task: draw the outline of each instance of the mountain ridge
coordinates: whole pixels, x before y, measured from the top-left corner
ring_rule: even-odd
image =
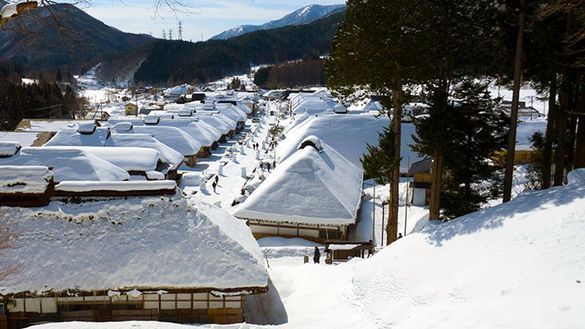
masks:
[[[0,62],[12,64],[24,73],[34,71],[63,69],[74,73],[81,73],[110,56],[134,50],[154,40],[151,36],[140,34],[125,33],[104,23],[71,4],[55,4],[50,7],[42,6],[26,15],[20,16],[10,21],[0,29]]]
[[[271,21],[261,25],[241,25],[227,30],[210,38],[210,40],[225,40],[240,36],[249,33],[261,30],[266,30],[289,26],[294,26],[307,24],[328,16],[344,9],[346,5],[321,5],[314,4],[310,5],[307,5],[292,12],[279,19]]]

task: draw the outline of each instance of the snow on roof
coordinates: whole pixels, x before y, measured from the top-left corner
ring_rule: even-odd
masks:
[[[159,123],[160,119],[161,119],[159,115],[154,114],[150,114],[146,116],[145,116],[143,121],[145,125],[146,124],[151,125],[155,125]]]
[[[197,120],[197,124],[211,135],[214,141],[218,141],[221,137],[223,135],[221,131],[207,122],[198,118]]]
[[[244,104],[240,101],[238,101],[237,106],[237,108],[247,114],[251,114],[252,113],[252,109],[246,105]]]
[[[156,181],[125,181],[121,182],[117,181],[110,182],[102,181],[98,182],[86,181],[73,181],[61,182],[55,186],[55,191],[74,192],[108,191],[130,192],[131,191],[149,191],[170,190],[174,190],[176,187],[176,182],[171,180],[160,180]]]
[[[11,141],[0,141],[0,157],[9,157],[14,155],[21,149],[21,145],[17,142]]]
[[[237,125],[237,121],[230,118],[223,113],[218,113],[220,114],[215,114],[211,117],[213,117],[224,123],[229,127],[230,127],[230,130],[236,129]]]
[[[173,167],[178,167],[183,161],[184,157],[180,152],[168,146],[150,134],[126,133],[122,134],[114,133],[110,137],[106,142],[104,146],[109,149],[113,147],[124,147],[145,148],[158,151],[161,161],[169,164]]]
[[[302,113],[294,115],[294,119],[293,120],[285,129],[285,133],[286,133],[299,125],[303,123],[308,119],[314,117],[309,114],[305,112],[302,112]]]
[[[40,147],[32,147],[28,148],[22,148],[18,154],[9,158],[0,158],[0,165],[5,166],[45,166],[53,168],[54,179],[56,182],[67,181],[120,181],[129,179],[129,174],[124,170],[108,162],[86,152],[80,150],[54,147],[50,148]]]
[[[199,120],[205,122],[218,130],[223,135],[229,133],[230,130],[231,132],[231,124],[229,124],[222,120],[221,121],[217,115],[200,114],[196,116]]]
[[[52,174],[47,167],[43,166],[0,166],[0,194],[5,193],[13,193],[36,194],[45,192],[52,177]]]
[[[323,152],[311,146],[305,146],[275,168],[273,172],[234,212],[235,217],[260,220],[320,225],[347,225],[355,222],[361,198],[363,172],[331,147],[322,142]]]
[[[94,122],[83,122],[85,123],[80,123],[77,129],[78,132],[82,134],[93,134],[95,131],[97,127],[96,123]]]
[[[61,146],[57,147],[45,146],[44,149],[67,150],[80,150],[106,161],[127,171],[135,171],[144,172],[156,170],[160,155],[158,151],[150,148],[126,147],[117,147],[73,146]]]
[[[207,141],[203,136],[194,134],[193,130],[197,131],[197,127],[193,126],[188,127],[186,126],[183,127],[179,124],[175,124],[178,120],[161,120],[158,126],[135,126],[134,129],[137,133],[143,133],[150,134],[164,143],[175,148],[185,156],[189,156],[197,154],[199,150],[203,145],[207,146]]]
[[[267,288],[268,275],[260,248],[246,225],[223,210],[194,200],[189,202],[180,196],[169,197],[156,197],[121,199],[73,204],[54,202],[45,207],[33,209],[13,208],[0,208],[5,215],[0,217],[0,222],[23,234],[16,236],[15,247],[7,249],[0,261],[0,266],[7,264],[18,264],[19,273],[3,281],[0,293],[4,295],[27,291],[39,293],[50,290],[57,292],[73,289],[84,291],[127,290],[213,289],[218,291],[236,288]]]
[[[202,143],[197,139],[193,138],[190,134],[183,129],[181,129],[181,126],[189,125],[189,121],[177,122],[183,120],[160,120],[157,125],[145,125],[142,120],[109,120],[108,125],[114,125],[114,129],[118,132],[118,126],[121,122],[125,124],[130,123],[133,125],[133,129],[129,131],[125,129],[125,125],[122,125],[119,131],[125,134],[130,134],[134,133],[139,134],[147,134],[152,136],[167,146],[177,151],[187,158],[198,153]]]
[[[386,127],[390,126],[390,121],[386,116],[377,117],[370,113],[351,113],[353,114],[341,115],[332,114],[326,115],[320,115],[306,120],[289,131],[285,140],[279,143],[276,149],[277,161],[282,162],[294,153],[301,141],[312,134],[332,147],[357,166],[361,167],[360,159],[366,151],[367,144],[377,146],[379,134]],[[419,155],[412,151],[410,147],[413,143],[412,136],[415,132],[414,125],[410,123],[402,123],[401,172],[407,172],[409,168],[408,164],[422,159]]]
[[[17,3],[9,3],[5,5],[0,9],[0,17],[5,18],[12,17],[13,15],[17,15]]]
[[[245,122],[247,118],[247,117],[246,113],[235,106],[231,104],[227,103],[217,104],[217,108],[220,112],[236,122]]]
[[[194,121],[189,118],[182,118],[184,119],[165,120],[161,120],[155,128],[160,127],[164,127],[165,133],[170,133],[171,128],[175,129],[181,132],[182,135],[187,137],[195,149],[196,146],[198,151],[202,146],[206,147],[211,146],[216,140],[213,135],[209,133],[200,126],[197,121]],[[138,128],[141,130],[145,130],[147,128]],[[160,135],[155,135],[156,138]]]
[[[25,147],[33,146],[39,137],[40,133],[36,132],[22,132],[4,131],[0,131],[0,142],[17,142],[20,146]]]
[[[181,85],[166,89],[162,92],[165,94],[174,95],[182,95],[187,94],[189,89],[189,85],[185,84],[184,84],[182,85]]]
[[[44,146],[103,146],[110,133],[109,128],[99,127],[92,133],[80,133],[77,129],[73,128],[65,128],[61,129],[56,133],[54,137],[49,140]]]
[[[78,120],[61,120],[39,119],[23,119],[20,123],[16,130],[16,131],[39,132],[56,132],[64,128],[77,128],[80,123],[92,123],[95,121],[91,120],[80,121]]]
[[[333,106],[323,100],[315,98],[306,99],[298,103],[297,105],[293,105],[292,110],[293,113],[299,113],[306,112],[310,114],[314,114],[332,110]]]

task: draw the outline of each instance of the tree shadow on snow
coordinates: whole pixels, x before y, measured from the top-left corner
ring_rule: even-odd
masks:
[[[547,209],[558,207],[569,204],[577,199],[585,200],[585,186],[564,186],[538,191],[529,191],[522,193],[510,202],[486,209],[460,217],[445,223],[438,222],[430,225],[421,233],[426,235],[426,239],[429,243],[439,247],[449,240],[459,235],[472,234],[483,230],[494,229],[502,226],[505,221],[517,216],[537,211]]]

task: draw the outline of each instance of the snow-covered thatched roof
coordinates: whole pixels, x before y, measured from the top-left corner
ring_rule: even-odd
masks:
[[[202,146],[209,146],[214,142],[209,142],[210,137],[209,134],[203,136],[198,127],[194,126],[191,121],[186,120],[168,119],[161,119],[155,124],[146,124],[141,120],[111,120],[107,123],[115,126],[115,130],[121,133],[126,131],[130,133],[150,134],[165,144],[177,150],[185,156],[189,156],[197,154],[199,150]],[[120,129],[120,123],[127,124],[128,122],[132,123],[133,128],[130,132],[126,129]]]
[[[53,168],[54,179],[56,182],[67,181],[117,181],[128,180],[130,176],[127,171],[95,156],[81,150],[54,147],[50,148],[40,147],[32,147],[28,148],[22,148],[18,154],[8,158],[0,158],[0,166],[44,166]]]
[[[45,192],[52,178],[52,174],[46,166],[0,166],[0,194],[4,193],[15,194],[13,193],[30,194],[36,194]]]
[[[214,115],[206,114],[201,114],[197,113],[195,117],[199,119],[199,121],[202,121],[215,128],[223,134],[227,134],[230,131],[235,128],[235,124],[233,127],[232,123],[228,123],[224,121],[219,119],[220,115],[218,114]]]
[[[121,147],[144,148],[150,149],[158,151],[162,162],[170,164],[172,168],[178,167],[183,161],[183,156],[180,152],[160,141],[150,134],[112,133],[105,143],[104,146],[109,149]]]
[[[0,208],[0,226],[10,226],[16,235],[13,248],[4,250],[0,265],[15,264],[19,272],[0,283],[0,296],[27,291],[40,294],[47,291],[58,292],[69,290],[87,291],[132,290],[208,289],[218,291],[234,289],[250,291],[267,287],[268,276],[262,253],[247,226],[219,208],[197,201],[189,201],[178,195],[171,197],[155,197],[122,199],[74,204],[54,202],[45,207],[32,209],[14,208]]]
[[[106,161],[127,171],[134,171],[143,172],[154,171],[157,167],[160,157],[160,153],[154,149],[133,147],[112,147],[78,146],[62,146],[56,147],[49,146],[42,148],[58,152],[62,150],[80,150]]]
[[[385,127],[389,127],[391,121],[385,116],[379,116],[369,113],[350,113],[345,115],[329,114],[321,114],[317,117],[313,116],[301,122],[287,132],[287,138],[280,143],[276,149],[277,161],[283,161],[293,154],[300,142],[308,136],[315,135],[328,144],[357,166],[361,167],[360,159],[363,155],[368,144],[377,146],[379,134]],[[414,125],[410,123],[402,123],[401,152],[402,158],[400,171],[406,173],[409,168],[409,164],[422,159],[417,153],[413,152],[410,146],[413,142],[412,136],[415,132]]]
[[[97,127],[90,133],[87,129],[91,126],[87,123],[81,125],[79,130],[76,128],[67,128],[59,129],[55,136],[48,141],[44,146],[103,146],[110,134],[109,128]]]
[[[346,225],[355,223],[361,197],[363,172],[331,147],[312,136],[302,142],[303,147],[275,168],[273,172],[234,212],[235,217],[271,221],[320,225]]]

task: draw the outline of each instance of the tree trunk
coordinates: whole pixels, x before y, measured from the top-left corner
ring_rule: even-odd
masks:
[[[549,108],[545,138],[545,143],[543,152],[542,173],[542,189],[550,188],[551,182],[552,149],[553,142],[556,135],[555,129],[556,119],[556,112],[557,80],[556,73],[550,82],[549,91]]]
[[[442,181],[442,176],[444,164],[444,158],[442,152],[439,150],[435,150],[433,156],[431,184],[431,192],[429,204],[429,220],[440,220],[440,196]]]
[[[581,115],[578,120],[577,135],[576,139],[575,158],[575,168],[585,168],[585,115]]]
[[[567,136],[566,138],[568,115],[567,111],[569,99],[568,85],[569,85],[566,69],[562,77],[562,83],[559,96],[560,106],[557,115],[557,134],[558,140],[555,152],[555,165],[554,186],[562,186],[564,182],[565,164],[566,146]]]
[[[575,157],[575,144],[576,140],[577,120],[577,116],[572,113],[569,117],[569,130],[567,140],[567,158],[566,171],[568,172],[572,171],[574,167]],[[571,103],[570,108],[574,110],[574,107]]]
[[[511,200],[511,196],[513,179],[516,139],[516,135],[518,115],[519,97],[521,80],[523,48],[525,21],[525,0],[520,0],[519,8],[518,29],[514,69],[514,76],[513,95],[511,111],[511,123],[509,135],[508,147],[506,161],[506,167],[504,181],[504,185],[503,202],[507,202]]]
[[[394,79],[393,102],[393,110],[392,127],[391,127],[394,143],[394,153],[393,158],[396,162],[394,166],[391,174],[388,221],[386,228],[387,238],[387,245],[393,242],[397,239],[398,231],[398,220],[399,198],[400,163],[401,153],[401,124],[403,95],[402,94],[402,83],[400,77],[396,76]]]

